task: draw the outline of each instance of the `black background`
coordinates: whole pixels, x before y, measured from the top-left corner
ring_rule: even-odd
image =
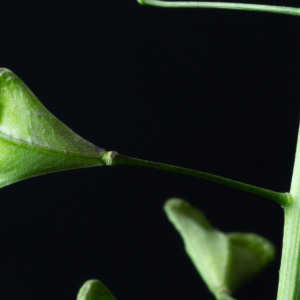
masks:
[[[297,134],[300,90],[299,53],[300,18],[259,13],[203,10],[171,10],[140,6],[133,0],[103,0],[96,2],[78,1],[71,4],[61,0],[4,4],[1,14],[1,39],[0,56],[1,66],[9,68],[21,77],[51,112],[82,136],[103,148],[142,158],[185,166],[225,176],[282,192],[289,190]],[[0,299],[23,299],[30,300],[75,299],[77,291],[83,282],[90,278],[99,278],[112,290],[117,299],[213,299],[185,254],[180,238],[167,220],[162,209],[164,201],[170,197],[182,197],[202,209],[215,226],[226,232],[235,231],[256,232],[272,240],[278,248],[275,263],[253,281],[236,293],[238,299],[275,299],[277,288],[283,220],[283,210],[272,201],[196,179],[158,171],[124,166],[86,169],[48,175],[18,183],[1,190],[0,228],[1,232],[0,281]],[[267,4],[298,5],[298,1],[263,1]]]

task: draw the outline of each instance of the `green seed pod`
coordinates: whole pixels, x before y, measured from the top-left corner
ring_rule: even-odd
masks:
[[[77,296],[77,300],[116,300],[115,298],[107,288],[98,280],[89,280],[84,283],[84,284],[80,289]]]
[[[272,261],[274,257],[274,246],[267,240],[253,233],[233,233],[225,234],[213,228],[202,212],[198,210],[186,202],[180,199],[171,199],[166,202],[164,209],[168,217],[180,234],[183,239],[187,253],[210,290],[218,300],[229,300],[234,298],[229,297],[236,289],[254,277]]]
[[[20,78],[8,69],[0,68],[0,166],[0,188],[6,185],[28,178],[52,172],[71,169],[86,167],[103,165],[104,163],[101,158],[106,152],[89,142],[79,136],[50,113],[40,102]]]

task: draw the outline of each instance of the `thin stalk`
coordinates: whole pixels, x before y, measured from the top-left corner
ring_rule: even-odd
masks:
[[[241,10],[251,11],[273,13],[300,16],[300,8],[283,6],[268,5],[258,4],[234,3],[226,2],[214,2],[192,1],[188,2],[186,1],[171,1],[149,0],[138,0],[139,3],[143,5],[147,5],[160,7],[171,8],[195,8],[218,9]]]
[[[270,199],[273,200],[283,206],[289,205],[291,200],[289,193],[282,193],[273,191],[237,181],[223,177],[199,171],[178,166],[156,162],[125,156],[120,154],[116,152],[106,152],[102,157],[106,164],[110,166],[121,165],[130,165],[150,168],[162,170],[191,176],[196,177],[228,186]]]
[[[284,228],[283,245],[278,289],[277,300],[300,300],[300,126],[299,128],[298,139],[293,173],[290,193],[293,201],[290,205],[285,207],[285,217]]]

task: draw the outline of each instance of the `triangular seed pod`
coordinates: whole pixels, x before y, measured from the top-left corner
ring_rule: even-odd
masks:
[[[101,158],[106,152],[102,149],[83,139],[60,121],[47,110],[25,84],[22,80],[9,70],[4,68],[0,68],[0,179],[0,187],[28,178],[52,172],[71,169],[103,165],[104,163]]]

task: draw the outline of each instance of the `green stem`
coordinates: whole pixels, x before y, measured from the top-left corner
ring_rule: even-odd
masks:
[[[299,129],[297,147],[295,160],[290,193],[293,201],[289,206],[285,207],[285,217],[284,228],[283,245],[281,262],[277,300],[300,300],[300,127]]]
[[[228,186],[251,193],[257,195],[273,200],[283,206],[290,204],[291,199],[289,193],[281,193],[258,187],[237,181],[226,178],[219,176],[195,170],[172,165],[139,159],[122,155],[116,152],[106,152],[102,157],[103,161],[105,161],[106,165],[112,166],[119,165],[130,165],[150,168],[173,172],[200,178],[218,183],[224,185]]]
[[[189,2],[183,1],[171,1],[149,0],[138,0],[139,3],[143,5],[148,5],[160,7],[171,8],[196,8],[219,9],[242,10],[252,11],[274,13],[292,15],[296,16],[300,16],[300,8],[293,7],[279,6],[271,5],[253,4],[239,3],[217,2],[211,2],[193,1]]]

